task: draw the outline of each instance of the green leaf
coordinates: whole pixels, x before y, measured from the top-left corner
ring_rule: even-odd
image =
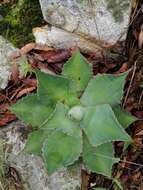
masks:
[[[70,106],[76,104],[78,101],[76,97],[76,96],[75,92],[74,94],[71,88],[71,81],[68,79],[61,76],[52,75],[46,74],[42,72],[37,70],[36,73],[36,74],[38,81],[38,89],[37,91],[39,96],[45,97],[50,101],[54,103],[61,102]]]
[[[125,129],[131,124],[136,121],[137,121],[137,118],[134,116],[133,116],[128,112],[123,109],[119,106],[115,106],[114,108],[113,106],[113,110],[117,118],[120,123]]]
[[[43,155],[48,172],[50,174],[54,172],[59,169],[59,168],[68,166],[75,162],[79,157],[81,153],[82,149],[82,136],[81,132],[79,128],[75,128],[75,132],[73,136],[69,135],[66,134],[60,131],[56,131],[45,141],[43,149]]]
[[[108,190],[108,189],[100,187],[96,187],[98,188],[94,188],[93,190]]]
[[[35,94],[33,95],[27,96],[20,100],[15,104],[10,107],[10,110],[17,115],[17,117],[24,121],[26,124],[30,124],[35,127],[35,126],[38,127],[47,119],[53,110],[53,108],[54,106],[49,103],[45,98],[41,97],[39,97]]]
[[[83,151],[83,160],[84,162],[86,167],[93,172],[95,172],[99,174],[101,174],[110,178],[111,178],[112,174],[112,168],[113,164],[120,160],[114,157],[114,149],[112,143],[106,143],[99,146],[95,147],[92,146],[87,139],[88,138],[84,138]]]
[[[84,118],[81,123],[81,127],[82,127],[90,142],[93,146],[97,146],[102,144],[105,143],[115,141],[131,141],[131,139],[130,137],[125,131],[119,123],[115,116],[114,112],[112,110],[111,106],[107,104],[103,104],[105,105],[101,105],[93,107],[89,107],[85,108],[84,117]]]
[[[118,188],[118,189],[123,190],[123,188],[120,181],[118,179],[114,178],[113,180],[116,185]]]
[[[51,131],[49,130],[50,131],[46,130],[37,130],[39,131],[35,131],[29,134],[31,135],[28,136],[28,140],[26,145],[25,145],[24,149],[27,153],[31,153],[37,155],[41,155],[41,150],[44,140],[50,135]]]
[[[70,79],[71,79],[75,82],[73,84],[73,88],[79,95],[85,89],[88,83],[92,76],[92,73],[90,65],[88,64],[86,60],[80,53],[81,52],[77,52],[67,61],[68,62],[64,65],[62,74]]]
[[[102,104],[107,104],[114,105],[119,104],[121,100],[123,95],[123,91],[125,80],[127,76],[128,72],[115,76],[114,76],[110,74],[99,74],[94,78],[96,79],[91,79],[81,99],[82,104],[86,106],[90,106]]]
[[[69,119],[69,117],[67,115],[69,108],[65,105],[61,103],[57,103],[56,107],[54,111],[51,115],[47,120],[46,123],[45,121],[41,127],[41,129],[57,129],[63,131],[65,133],[71,134],[72,135],[74,133],[75,127],[79,128],[79,124]]]

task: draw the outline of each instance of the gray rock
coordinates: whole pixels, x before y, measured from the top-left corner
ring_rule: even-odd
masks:
[[[80,166],[76,166],[69,169],[63,168],[60,171],[56,172],[50,176],[48,176],[47,172],[44,166],[43,160],[39,157],[36,157],[33,155],[26,154],[23,150],[27,140],[24,137],[24,132],[27,128],[22,122],[18,121],[12,123],[6,127],[0,130],[0,138],[6,139],[6,141],[10,148],[9,147],[8,156],[8,160],[9,164],[17,170],[22,178],[23,184],[26,188],[26,190],[80,190]]]
[[[83,38],[99,46],[103,46],[105,44],[114,44],[121,37],[125,34],[128,25],[130,13],[130,7],[131,1],[129,0],[124,1],[122,0],[67,0],[40,0],[40,2],[44,18],[47,22],[53,26],[55,26],[54,30],[57,28],[56,32],[48,35],[47,45],[49,41],[53,41],[56,37],[54,36],[61,32],[59,28],[65,31],[69,34],[65,37],[69,38],[72,33]],[[61,44],[65,42],[63,36],[59,40]],[[79,42],[76,46],[80,46]],[[60,33],[58,36],[60,37]]]
[[[6,87],[11,74],[11,69],[14,62],[19,66],[19,69],[21,64],[22,66],[27,59],[25,58],[27,57],[22,56],[16,60],[12,61],[10,58],[13,53],[14,53],[18,55],[19,53],[19,49],[14,47],[14,46],[1,36],[0,37],[0,89],[5,89]],[[20,71],[21,75],[23,75],[21,68]]]
[[[9,56],[13,51],[18,50],[11,45],[13,44],[11,44],[1,36],[0,37],[0,61],[1,59],[0,64],[0,88],[4,89],[7,85],[8,80],[10,76],[10,73],[11,63],[8,57],[9,57]]]
[[[37,27],[33,29],[33,33],[35,37],[36,43],[41,44],[45,44],[51,47],[53,47],[57,49],[68,49],[72,47],[79,47],[80,50],[85,53],[92,52],[90,53],[96,52],[96,55],[102,54],[101,53],[102,48],[95,43],[91,42],[93,41],[88,40],[81,36],[74,33],[71,33],[62,29],[52,26],[53,27],[47,26],[43,26],[45,27]]]

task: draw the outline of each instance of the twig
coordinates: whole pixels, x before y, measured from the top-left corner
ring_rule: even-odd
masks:
[[[132,85],[134,79],[137,66],[136,67],[137,63],[136,61],[134,64],[133,71],[133,73],[131,79],[128,90],[127,91],[126,95],[124,100],[123,107],[124,108],[128,98]]]
[[[143,90],[142,90],[139,100],[138,104],[140,105],[141,103],[141,101],[143,97]]]
[[[4,190],[1,180],[0,182],[0,186],[1,190]]]

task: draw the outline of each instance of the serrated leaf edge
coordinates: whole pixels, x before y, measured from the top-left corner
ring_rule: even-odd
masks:
[[[102,76],[110,76],[119,77],[126,74],[125,78],[126,79],[127,76],[131,70],[130,68],[129,70],[123,73],[115,75],[109,74],[102,73],[104,74],[99,73],[89,80],[89,81],[83,93],[84,96],[84,93],[86,93],[87,89],[91,82],[95,80],[97,78],[95,77]],[[121,91],[123,95],[124,91],[124,87],[126,82],[126,80],[124,80],[123,84],[122,85],[122,91]],[[120,104],[120,103],[122,99],[122,96],[118,103],[114,104],[117,105],[115,104]],[[82,98],[83,96],[81,96],[81,100]],[[100,105],[99,103],[98,105]]]
[[[25,122],[21,116],[17,116],[17,115],[11,108],[16,105],[24,101],[26,98],[31,97],[34,95],[36,95],[36,93],[34,94],[35,93],[28,95],[27,95],[23,97],[19,100],[13,105],[9,107],[9,110],[15,114],[17,118],[24,122],[27,126],[28,125],[31,124],[26,121]]]
[[[110,109],[113,114],[114,118],[118,125],[118,126],[125,135],[129,137],[128,138],[132,141],[125,141],[124,139],[124,141],[121,139],[120,138],[115,140],[114,139],[110,139],[105,141],[102,141],[102,143],[99,143],[95,145],[96,144],[92,144],[91,140],[89,139],[87,135],[85,130],[84,129],[86,128],[82,128],[85,134],[89,141],[92,145],[93,146],[95,146],[96,147],[106,143],[119,141],[128,142],[132,142],[133,141],[126,131],[125,131],[123,126],[122,128],[122,126],[119,122],[111,106],[110,105],[111,104],[103,104],[105,105],[109,105],[110,106]],[[97,107],[95,106],[88,106],[91,107]],[[101,105],[96,105],[99,106]]]
[[[37,95],[39,95],[39,79],[38,81],[39,78],[37,73],[39,72],[48,76],[51,76],[57,78],[57,79],[60,78],[67,80],[69,83],[70,84],[71,81],[70,79],[62,75],[53,75],[43,72],[39,70],[37,70],[35,71],[37,82]],[[68,86],[68,90],[70,87],[70,85],[69,84]]]
[[[85,163],[85,161],[84,161],[84,156],[83,156],[83,162],[85,166],[89,171],[95,172],[102,175],[107,176],[103,174],[102,172],[97,172],[96,170],[92,170],[87,166],[87,164]],[[115,154],[114,148],[112,143],[112,147],[113,147],[112,152],[113,153],[113,156]],[[94,148],[97,148],[98,146],[95,147],[89,142],[89,144]],[[112,173],[112,168],[114,164],[117,162],[114,162],[114,164],[111,166],[110,170],[111,170]],[[103,143],[103,144],[106,144],[106,143]],[[108,175],[107,177],[109,177]],[[112,177],[110,176],[110,178]],[[112,159],[113,160],[113,158]],[[89,141],[89,140],[88,140]],[[111,143],[111,142],[110,142]],[[101,144],[102,145],[102,144]],[[100,145],[99,145],[100,146]],[[96,154],[95,155],[96,155]],[[116,159],[116,158],[115,159]]]
[[[93,77],[93,71],[91,66],[88,60],[87,60],[78,50],[75,54],[79,53],[82,58],[83,60],[84,58],[84,62],[85,61],[87,65],[89,65],[90,70],[91,78]],[[67,76],[65,75],[64,74],[63,72],[64,70],[68,65],[72,58],[71,56],[68,61],[64,64],[62,71],[61,75],[62,73],[62,76]]]
[[[68,163],[68,164],[64,166],[64,165],[59,167],[58,169],[53,172],[53,173],[59,170],[60,170],[61,167],[67,167],[71,165],[75,162],[78,161],[78,160],[80,157],[83,151],[83,144],[82,135],[82,131],[81,134],[81,150],[78,155],[73,161]],[[44,154],[44,150],[47,143],[48,139],[45,139],[45,140],[42,147],[41,151],[42,153],[42,157],[44,160],[44,164],[46,167],[47,168],[46,164],[46,160]],[[49,172],[49,175],[53,174]],[[47,170],[48,172],[48,169]]]

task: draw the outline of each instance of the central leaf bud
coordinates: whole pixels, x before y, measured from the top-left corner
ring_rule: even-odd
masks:
[[[68,112],[68,116],[72,119],[77,121],[81,121],[81,120],[83,117],[83,107],[81,106],[75,106],[71,108]]]

